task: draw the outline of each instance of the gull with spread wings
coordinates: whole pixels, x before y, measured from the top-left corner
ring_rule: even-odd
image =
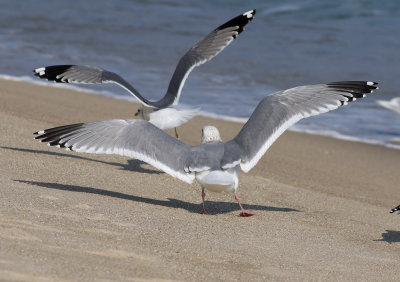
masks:
[[[134,116],[138,115],[161,129],[175,128],[175,134],[178,138],[176,127],[185,123],[196,115],[200,109],[195,109],[179,110],[173,107],[178,104],[182,89],[189,73],[196,67],[210,60],[218,54],[226,47],[244,30],[244,26],[248,24],[254,17],[256,10],[250,10],[234,18],[215,29],[192,47],[179,61],[174,73],[170,81],[166,94],[159,101],[151,101],[142,96],[134,87],[117,74],[98,67],[77,65],[58,65],[41,67],[34,70],[34,74],[40,78],[63,83],[80,83],[89,84],[114,83],[122,87],[139,100],[142,105]]]
[[[254,214],[245,211],[240,203],[237,193],[239,182],[239,166],[246,173],[252,169],[273,143],[285,130],[301,119],[330,111],[373,92],[377,87],[375,82],[359,81],[345,81],[323,84],[301,86],[277,92],[263,98],[235,138],[226,142],[222,142],[218,129],[212,126],[205,126],[202,131],[201,146],[192,146],[184,143],[174,138],[147,121],[135,119],[119,119],[75,124],[57,127],[39,131],[34,133],[41,142],[46,142],[51,146],[56,146],[78,152],[102,154],[117,154],[138,159],[148,163],[172,176],[190,184],[195,178],[202,187],[203,213],[206,213],[205,206],[205,189],[218,192],[233,192],[241,210],[240,216],[250,216]]]

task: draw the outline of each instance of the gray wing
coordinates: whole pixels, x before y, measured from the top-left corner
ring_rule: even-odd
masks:
[[[253,19],[256,10],[252,10],[236,17],[217,28],[196,44],[181,58],[176,68],[169,85],[166,95],[160,101],[150,101],[143,97],[136,89],[117,74],[97,67],[76,65],[57,65],[38,68],[34,70],[34,74],[40,78],[46,79],[52,81],[68,83],[84,83],[88,84],[107,83],[115,83],[126,89],[142,103],[146,106],[156,108],[165,108],[178,103],[181,90],[187,77],[194,67],[198,66],[210,60],[220,52],[227,46],[244,30],[244,26]]]
[[[184,169],[191,147],[168,135],[150,123],[142,120],[129,119],[127,120],[112,120],[75,124],[57,127],[35,132],[35,139],[40,139],[41,142],[47,142],[51,146],[56,146],[79,152],[103,154],[116,154],[130,157],[138,159],[148,163],[183,181],[191,184],[194,179],[194,174],[185,172]]]
[[[256,165],[259,160],[273,143],[285,130],[298,121],[304,118],[327,112],[335,109],[359,98],[363,97],[377,88],[377,83],[373,82],[353,81],[346,81],[342,82],[337,82],[296,87],[269,95],[262,99],[249,119],[235,138],[225,144],[225,155],[222,167],[226,168],[240,163],[242,170],[247,172]]]
[[[110,83],[114,83],[124,88],[139,100],[143,105],[150,107],[156,107],[153,103],[145,98],[131,85],[127,82],[120,76],[116,73],[105,70],[98,67],[91,66],[73,65],[55,65],[51,66],[41,67],[34,70],[34,74],[38,77],[44,79],[61,83],[74,83],[91,84]]]
[[[222,51],[226,47],[244,30],[244,26],[248,24],[253,18],[257,10],[251,10],[234,18],[222,25],[218,27],[192,47],[180,60],[170,81],[166,95],[159,101],[155,103],[157,107],[161,108],[178,104],[182,88],[189,73],[196,67],[210,60]]]
[[[224,145],[221,141],[221,143],[213,143],[203,144],[196,146],[191,147],[191,150],[186,159],[184,170],[186,172],[200,172],[208,170],[220,170],[221,165],[220,164],[223,156],[224,150]]]

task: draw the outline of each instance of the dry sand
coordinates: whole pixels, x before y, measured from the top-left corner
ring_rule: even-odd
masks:
[[[0,80],[0,280],[20,281],[151,280],[254,280],[365,280],[388,281],[398,280],[400,275],[400,217],[388,211],[400,202],[400,151],[362,143],[342,141],[319,136],[289,132],[280,137],[254,169],[248,174],[241,173],[239,193],[245,208],[257,214],[250,218],[238,218],[239,209],[232,194],[208,193],[206,203],[210,216],[201,215],[201,196],[198,184],[189,185],[173,178],[146,164],[120,156],[81,154],[50,147],[33,140],[33,132],[45,128],[79,122],[132,117],[138,105],[124,101],[57,88],[44,87],[27,83]],[[210,124],[218,126],[225,140],[234,136],[240,128],[240,124],[198,117],[178,129],[182,140],[193,145],[199,144],[202,125]]]

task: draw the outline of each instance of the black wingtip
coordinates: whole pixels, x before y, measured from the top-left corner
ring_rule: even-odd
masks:
[[[255,10],[250,10],[232,19],[215,29],[216,30],[221,30],[226,28],[231,27],[237,26],[237,31],[239,35],[244,29],[244,26],[248,24],[254,17],[255,13],[256,15],[256,10],[254,9]],[[232,36],[235,38],[238,36],[236,35],[237,36]]]
[[[367,94],[371,93],[379,87],[375,86],[379,84],[377,82],[365,81],[341,81],[339,82],[335,82],[327,83],[328,88],[334,88],[336,91],[344,93],[341,95],[347,99],[343,101],[340,101],[342,106],[357,99],[365,97]]]
[[[243,16],[247,16],[248,19],[249,17],[250,21],[254,16],[256,13],[256,9],[252,9],[254,10],[250,10],[242,14]]]
[[[391,210],[390,213],[393,213],[399,210],[400,210],[400,205],[396,207]]]
[[[72,151],[73,151],[72,145],[67,147],[65,145],[67,141],[67,140],[62,141],[63,139],[64,138],[68,136],[68,134],[73,132],[79,129],[83,124],[84,123],[76,123],[78,124],[73,124],[69,125],[61,126],[56,127],[38,131],[32,134],[37,135],[33,138],[41,142],[46,143],[50,146],[57,146],[61,148],[66,148]]]
[[[49,66],[37,68],[33,70],[35,76],[40,77],[38,78],[46,79],[50,81],[53,81],[61,83],[68,83],[68,81],[66,80],[62,81],[62,77],[59,77],[74,65],[52,65],[54,66]]]

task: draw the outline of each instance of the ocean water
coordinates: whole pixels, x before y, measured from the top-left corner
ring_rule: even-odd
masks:
[[[258,9],[255,18],[232,44],[211,61],[195,69],[187,79],[180,102],[183,107],[201,107],[204,114],[246,121],[262,97],[275,91],[301,85],[344,80],[369,80],[379,82],[380,89],[367,97],[333,112],[303,120],[291,129],[396,147],[393,141],[400,139],[400,116],[378,105],[375,100],[388,100],[400,95],[400,2],[396,0],[345,0],[329,1],[311,0],[229,1],[225,0],[203,1],[124,1],[95,0],[91,1],[60,1],[27,0],[23,1],[0,1],[0,74],[4,78],[38,81],[33,75],[32,70],[41,66],[59,64],[75,64],[94,65],[119,73],[145,96],[157,100],[165,94],[170,78],[179,59],[191,46],[212,30],[229,19],[250,9]],[[95,85],[84,88],[114,97],[131,99],[128,93],[114,85]]]

